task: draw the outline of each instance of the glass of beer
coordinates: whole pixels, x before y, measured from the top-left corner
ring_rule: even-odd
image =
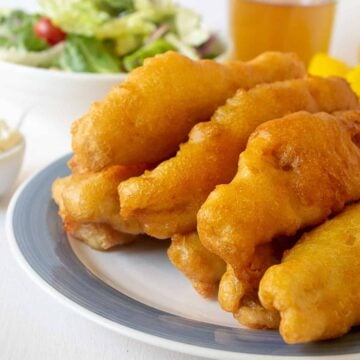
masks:
[[[307,65],[312,57],[316,52],[328,52],[336,9],[336,0],[230,0],[230,27],[233,44],[232,58],[245,61],[249,60],[265,51],[273,51],[296,52]]]

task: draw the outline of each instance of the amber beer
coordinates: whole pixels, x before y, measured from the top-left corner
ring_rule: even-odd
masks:
[[[296,52],[307,64],[315,52],[327,52],[331,38],[336,6],[336,0],[230,0],[230,26],[233,43],[232,58],[247,61],[265,51],[271,50]]]

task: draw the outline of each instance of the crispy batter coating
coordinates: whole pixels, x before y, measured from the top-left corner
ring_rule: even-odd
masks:
[[[146,167],[143,165],[126,167],[122,166],[113,166],[99,173],[77,174],[61,179],[57,179],[54,183],[52,189],[53,197],[59,208],[59,214],[63,220],[65,231],[71,235],[83,241],[92,247],[101,250],[105,250],[117,245],[125,244],[134,240],[134,235],[138,234],[142,231],[139,225],[135,220],[126,221],[120,217],[119,212],[120,205],[117,190],[118,184],[129,177],[138,175],[142,173]]]
[[[266,309],[261,305],[256,293],[251,296],[247,295],[242,299],[241,305],[238,309],[234,314],[235,319],[239,321],[243,325],[253,329],[278,329],[280,321],[280,316],[278,311]]]
[[[281,315],[280,332],[285,341],[290,344],[307,342],[338,337],[348,332],[351,327],[360,323],[360,204],[348,208],[341,214],[305,235],[295,247],[287,252],[281,264],[273,266],[266,272],[260,284],[259,295],[262,303],[267,309],[279,311]]]
[[[317,77],[260,85],[249,91],[240,90],[226,105],[217,110],[210,122],[197,124],[192,130],[188,142],[182,145],[176,156],[162,163],[152,171],[122,183],[119,189],[121,201],[121,212],[124,217],[138,219],[147,234],[159,238],[167,238],[177,233],[187,233],[196,229],[196,214],[204,201],[216,185],[230,182],[236,173],[239,154],[243,151],[250,135],[256,127],[266,121],[278,118],[293,112],[304,110],[311,112],[346,110],[358,107],[358,99],[344,80],[337,78],[322,79]]]
[[[223,310],[233,313],[234,317],[243,325],[255,329],[276,329],[279,325],[279,313],[275,310],[267,310],[259,303],[257,292],[260,280],[267,269],[271,266],[279,262],[273,253],[271,245],[267,244],[257,247],[248,271],[249,276],[245,279],[238,279],[232,267],[228,264],[227,269],[220,282],[218,297],[219,303]]]
[[[220,282],[218,297],[219,303],[223,310],[233,313],[234,317],[242,324],[251,328],[260,329],[274,329],[278,328],[280,319],[279,313],[275,310],[265,309],[260,303],[258,297],[258,289],[260,280],[267,269],[273,265],[280,263],[282,257],[285,250],[290,248],[295,242],[297,237],[290,238],[286,237],[276,239],[271,243],[260,245],[256,248],[251,262],[247,270],[247,278],[238,279],[231,265],[227,265],[227,270]]]
[[[242,299],[247,295],[252,295],[257,293],[258,286],[261,278],[267,269],[271,266],[279,262],[274,253],[271,244],[267,244],[263,245],[260,245],[256,250],[247,270],[248,275],[246,279],[238,279],[231,265],[227,265],[227,269],[220,282],[218,298],[221,308],[228,312],[236,313],[240,307]]]
[[[196,123],[208,120],[219,106],[220,106],[240,88],[250,88],[260,83],[291,78],[303,77],[305,73],[304,66],[294,54],[265,53],[249,63],[231,62],[223,64],[209,60],[193,61],[175,52],[169,52],[144,61],[145,65],[130,73],[125,81],[112,89],[105,99],[94,104],[88,113],[74,123],[72,129],[74,158],[71,163],[81,172],[100,170],[108,166],[120,164],[157,163],[171,156],[177,151],[179,144],[185,140],[190,130]]]
[[[226,266],[224,261],[217,256],[211,253],[202,245],[196,232],[185,235],[175,235],[172,239],[171,244],[168,250],[168,255],[173,265],[187,277],[191,282],[196,291],[202,296],[206,298],[214,297],[217,293],[218,285],[221,278],[225,271]]]
[[[233,267],[238,279],[247,279],[247,269],[252,260],[256,246],[270,242],[277,236],[292,236],[301,228],[321,223],[330,215],[342,210],[345,204],[360,198],[360,149],[359,145],[360,129],[360,111],[349,111],[334,116],[323,113],[312,114],[301,112],[268,122],[258,127],[249,140],[247,148],[240,156],[238,173],[230,184],[218,186],[210,195],[198,213],[198,230],[201,242],[212,252],[218,255]]]
[[[102,223],[80,223],[74,222],[70,219],[67,218],[64,222],[64,228],[67,234],[71,235],[74,238],[83,242],[92,248],[98,250],[105,251],[119,245],[124,245],[133,242],[135,239],[135,235],[120,232],[111,227],[110,225]]]

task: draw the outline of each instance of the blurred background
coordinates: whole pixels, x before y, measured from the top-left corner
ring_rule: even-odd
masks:
[[[0,98],[4,101],[9,101],[16,104],[23,111],[29,111],[22,128],[26,136],[28,147],[26,154],[26,163],[31,165],[26,168],[26,176],[39,167],[59,156],[70,151],[70,136],[69,131],[72,121],[83,114],[88,108],[92,101],[103,97],[110,87],[119,82],[119,78],[114,78],[109,83],[108,79],[111,75],[107,78],[100,75],[88,77],[85,81],[71,76],[57,74],[55,71],[38,73],[32,72],[32,68],[24,67],[12,67],[8,69],[7,64],[3,63],[0,67],[0,75],[2,79],[2,87],[0,87]],[[336,58],[345,62],[352,67],[360,63],[360,0],[339,0],[329,53]],[[230,12],[229,4],[233,4],[232,10],[236,2],[231,0],[176,0],[179,4],[194,10],[202,16],[204,22],[214,33],[220,35],[229,44]],[[0,0],[0,7],[20,8],[32,11],[38,9],[37,0]],[[51,152],[44,152],[40,143],[46,138],[52,143]],[[314,32],[320,33],[325,31],[322,24],[314,20]],[[251,25],[252,31],[256,31],[256,25]],[[320,74],[315,75],[333,75],[332,73]],[[282,31],[279,26],[276,31]],[[320,71],[323,65],[320,61]],[[297,31],[302,37],[302,32]],[[297,16],[292,16],[297,20]]]
[[[360,53],[360,23],[359,19],[360,13],[360,0],[339,0],[338,8],[330,53],[336,57],[348,62],[353,66],[359,61]],[[224,0],[177,0],[176,2],[193,9],[203,15],[205,22],[212,28],[217,29],[223,34],[228,34],[228,1]],[[37,4],[36,0],[0,0],[1,7],[20,7],[31,10],[37,8]]]

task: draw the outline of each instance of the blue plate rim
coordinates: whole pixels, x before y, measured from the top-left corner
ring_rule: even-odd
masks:
[[[21,250],[14,234],[13,224],[14,216],[14,210],[21,196],[35,180],[39,176],[44,173],[52,166],[68,158],[68,154],[57,159],[46,165],[36,172],[19,187],[13,196],[7,209],[5,225],[6,234],[12,253],[23,270],[27,273],[31,280],[39,286],[43,290],[66,307],[71,309],[89,320],[98,324],[119,334],[151,345],[185,354],[215,359],[230,360],[247,360],[288,359],[295,360],[316,359],[324,357],[331,359],[346,360],[359,360],[359,353],[341,354],[329,355],[329,354],[310,356],[305,355],[301,356],[283,354],[285,355],[256,354],[219,350],[185,343],[168,339],[130,328],[117,322],[108,319],[87,309],[59,291],[49,284],[30,264]]]

